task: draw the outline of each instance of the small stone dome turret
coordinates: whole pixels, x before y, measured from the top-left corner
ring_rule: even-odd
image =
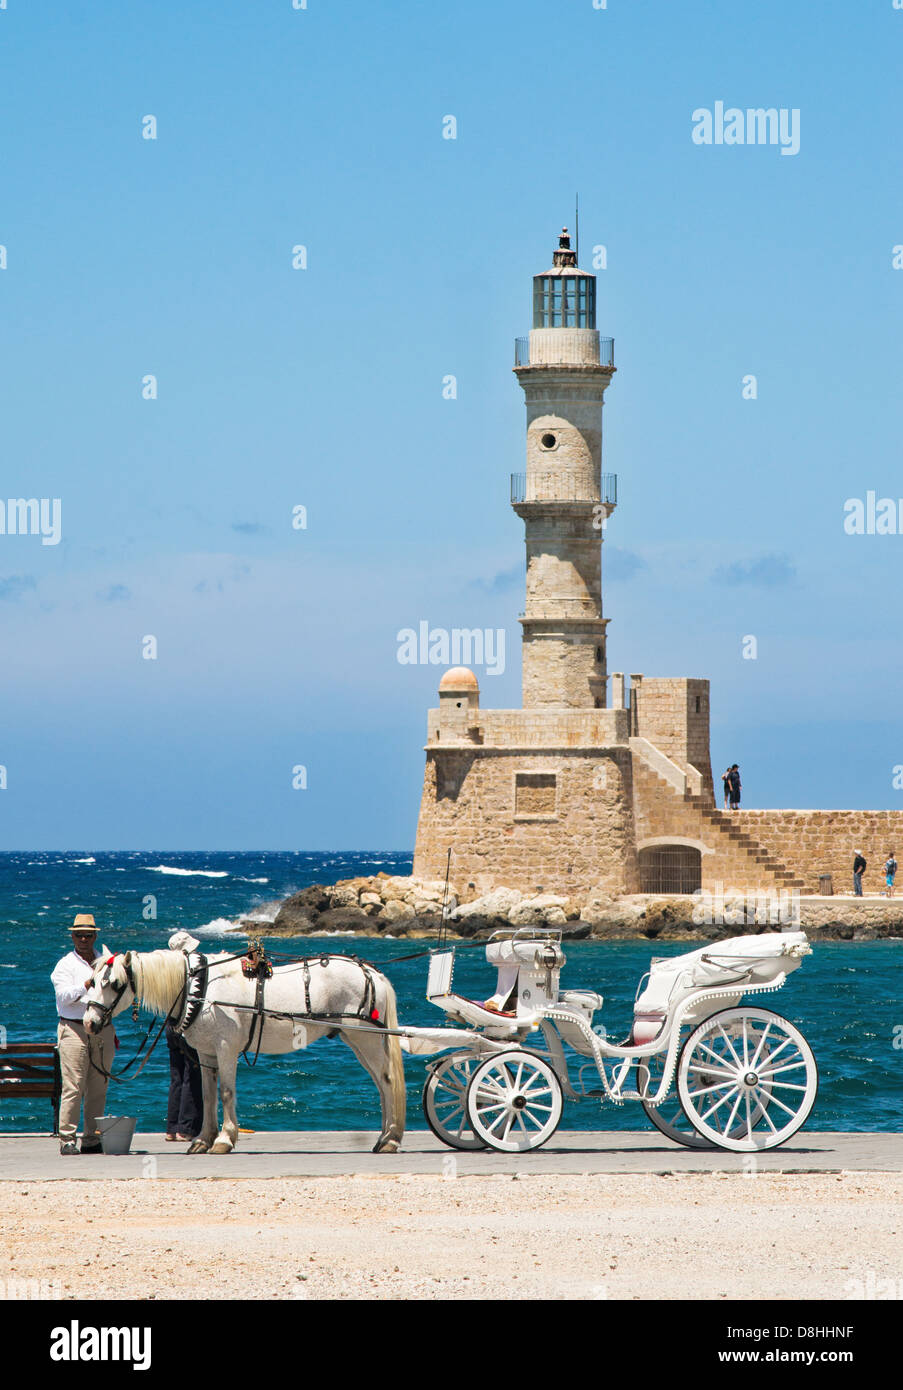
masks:
[[[439,684],[439,691],[443,693],[462,692],[479,692],[479,686],[475,674],[467,668],[461,667],[456,667],[448,669],[443,675]]]

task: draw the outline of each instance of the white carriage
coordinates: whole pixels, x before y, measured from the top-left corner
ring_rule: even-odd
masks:
[[[559,931],[522,929],[494,934],[486,945],[486,959],[497,971],[495,992],[482,1002],[453,992],[454,948],[431,954],[427,996],[459,1028],[404,1030],[403,1047],[411,1053],[455,1049],[431,1063],[423,1097],[426,1120],[435,1134],[454,1149],[514,1151],[537,1149],[553,1135],[561,1119],[564,1100],[594,1097],[617,1104],[635,1099],[658,1130],[682,1144],[747,1152],[773,1148],[791,1138],[808,1118],[817,1092],[817,1069],[811,1049],[795,1025],[770,1010],[740,1003],[744,996],[779,989],[811,949],[802,931],[736,937],[674,957],[655,959],[637,991],[631,1034],[616,1046],[594,1019],[604,1000],[594,991],[560,989],[560,970],[566,962]],[[582,1059],[574,1082],[569,1071],[568,1052]]]

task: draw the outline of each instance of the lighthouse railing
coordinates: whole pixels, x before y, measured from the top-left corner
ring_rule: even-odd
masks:
[[[529,502],[566,502],[579,501],[604,504],[613,507],[617,505],[617,475],[608,473],[601,475],[599,492],[587,478],[564,470],[525,473],[511,473],[510,478],[510,500],[513,505]]]
[[[531,363],[530,335],[516,338],[514,364],[515,368],[527,367],[531,365],[547,367],[559,365],[572,367],[579,366],[600,366],[610,368],[614,368],[614,338],[600,338],[598,340],[598,362],[581,362],[563,350],[560,360],[556,361],[549,353],[548,347],[543,353],[541,361]]]

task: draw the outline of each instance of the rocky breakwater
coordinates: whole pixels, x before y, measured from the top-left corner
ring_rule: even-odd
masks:
[[[529,895],[503,886],[481,894],[472,885],[464,888],[449,883],[447,902],[449,935],[460,938],[481,937],[499,930],[531,926],[557,928],[568,938],[649,939],[703,941],[795,925],[791,921],[767,920],[749,897],[726,898],[713,918],[699,901],[687,896],[632,895],[615,898],[600,892],[579,898],[543,893]],[[271,925],[249,916],[241,924],[250,933],[284,937],[352,933],[366,936],[435,937],[441,923],[445,882],[382,874],[313,886],[294,894],[280,904]],[[799,924],[814,939],[864,940],[903,936],[903,900],[835,898],[799,900]]]
[[[486,936],[497,930],[525,927],[555,927],[568,937],[652,938],[660,935],[686,938],[696,932],[687,899],[659,900],[652,904],[642,897],[615,899],[602,893],[577,899],[542,892],[530,895],[503,886],[481,895],[472,887],[462,889],[449,883],[447,901],[449,935],[461,938]],[[271,925],[266,928],[267,936],[328,935],[351,932],[369,936],[434,937],[441,925],[445,883],[381,874],[341,881],[331,886],[314,885],[290,896],[280,906]],[[242,925],[261,931],[260,924],[247,919]],[[698,939],[711,939],[712,931],[697,931]]]

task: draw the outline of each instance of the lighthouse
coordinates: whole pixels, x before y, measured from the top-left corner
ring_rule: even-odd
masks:
[[[612,339],[600,337],[596,324],[596,276],[579,268],[568,230],[564,227],[550,269],[533,277],[533,325],[528,337],[516,341],[514,370],[526,397],[526,473],[511,475],[511,503],[525,527],[527,565],[525,610],[520,619],[523,631],[523,708],[603,709],[606,704],[606,621],[602,611],[601,547],[603,528],[617,501],[615,475],[602,473],[602,415],[605,392],[615,371]]]
[[[551,893],[557,898],[550,924],[562,924],[596,893],[694,892],[705,883],[786,883],[782,866],[749,836],[738,835],[733,817],[715,812],[709,746],[709,681],[703,678],[646,676],[613,671],[607,699],[606,626],[602,596],[604,527],[617,503],[616,478],[602,471],[602,406],[615,370],[613,339],[601,337],[596,325],[597,277],[581,269],[565,227],[549,269],[533,277],[533,321],[529,335],[516,340],[514,371],[526,401],[526,466],[510,480],[510,501],[526,532],[526,599],[522,615],[523,691],[520,709],[487,708],[477,672],[455,666],[441,676],[437,705],[428,712],[425,768],[413,868],[414,878],[441,881],[452,849],[452,877],[457,889],[474,897],[501,887],[527,897]],[[528,900],[523,923],[535,921]]]

